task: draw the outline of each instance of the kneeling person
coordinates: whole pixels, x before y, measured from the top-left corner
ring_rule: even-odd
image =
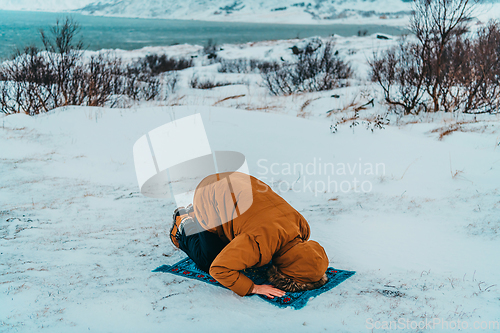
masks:
[[[171,238],[175,245],[183,250],[202,269],[209,272],[218,282],[241,296],[257,293],[271,297],[276,296],[281,297],[287,292],[303,291],[318,288],[327,282],[326,272],[328,265],[328,258],[322,246],[315,241],[309,240],[310,228],[305,218],[266,184],[252,176],[237,172],[209,175],[201,181],[195,192],[192,208],[188,211],[180,211],[171,231]],[[272,265],[268,271],[268,277],[273,286],[265,285],[256,285],[241,272],[247,268],[263,266],[272,261]]]

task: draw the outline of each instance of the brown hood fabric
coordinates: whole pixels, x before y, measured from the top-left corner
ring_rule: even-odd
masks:
[[[279,256],[275,257],[272,265],[268,272],[269,281],[277,288],[290,292],[294,292],[315,289],[324,285],[327,281],[327,277],[325,273],[328,267],[328,259],[324,250],[317,242],[309,240],[310,241],[301,241]]]
[[[196,217],[204,229],[216,233],[229,243],[219,254],[211,265],[210,274],[219,282],[241,296],[249,295],[253,288],[253,282],[240,272],[247,268],[263,266],[272,260],[279,273],[299,284],[308,284],[309,287],[322,281],[328,265],[328,259],[324,250],[319,244],[313,241],[307,241],[310,235],[310,228],[304,217],[267,185],[254,177],[239,172],[210,175],[201,181],[196,190],[193,201],[194,211]]]
[[[272,265],[269,269],[267,273],[269,282],[275,287],[284,291],[289,292],[296,292],[310,290],[318,288],[324,285],[328,280],[325,272],[319,281],[307,283],[302,283],[298,282],[292,278],[287,276],[280,272],[276,266]]]

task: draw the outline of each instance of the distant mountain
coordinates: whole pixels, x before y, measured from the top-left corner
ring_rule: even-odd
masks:
[[[10,10],[33,11],[49,11],[53,12],[73,10],[79,9],[95,1],[96,0],[0,0],[0,10]]]
[[[151,18],[188,19],[221,21],[275,22],[302,23],[309,23],[354,17],[362,18],[392,16],[403,13],[407,13],[410,9],[410,3],[402,0],[317,0],[311,1],[289,0],[177,0],[38,0],[0,0],[0,10],[62,11],[75,11],[92,15]]]
[[[181,1],[175,0],[101,0],[90,3],[79,10],[84,13],[96,15],[133,17],[156,18],[244,21],[260,22],[265,21],[279,22],[283,21],[299,23],[293,19],[319,20],[327,20],[343,18],[354,15],[367,17],[377,15],[388,15],[400,12],[408,12],[410,8],[410,3],[399,0],[319,0],[311,1],[289,0],[188,0]]]

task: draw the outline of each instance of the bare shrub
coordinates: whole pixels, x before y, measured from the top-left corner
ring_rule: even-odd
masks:
[[[191,78],[190,82],[190,86],[195,89],[211,89],[215,87],[219,87],[231,85],[235,84],[237,83],[226,82],[228,81],[222,81],[216,82],[212,80],[208,79],[201,80],[195,75]]]
[[[34,110],[48,110],[51,106],[50,98],[53,94],[52,85],[55,80],[55,75],[50,69],[47,59],[39,54],[39,51],[35,46],[25,48],[25,53],[18,55],[17,58],[3,66],[1,70],[2,81],[0,81],[0,108],[3,113],[17,113],[22,112],[28,114],[32,114]]]
[[[432,109],[435,112],[440,110],[440,104],[442,88],[442,84],[447,73],[446,68],[446,61],[450,54],[446,52],[449,44],[467,32],[467,23],[471,16],[474,8],[474,0],[416,0],[414,3],[414,13],[410,22],[410,30],[414,33],[423,52],[424,61],[428,69],[425,73],[425,86],[428,94],[432,101]]]
[[[153,75],[157,75],[161,73],[180,70],[194,66],[192,59],[186,59],[182,58],[178,59],[171,57],[167,57],[165,54],[161,55],[153,54],[151,55],[147,55],[143,58],[138,60],[134,65],[143,72],[148,72]]]
[[[92,56],[84,66],[73,67],[74,75],[70,76],[68,80],[62,82],[64,84],[69,81],[74,88],[79,88],[74,94],[74,99],[66,102],[62,105],[80,105],[84,104],[90,106],[102,106],[106,102],[113,91],[113,75],[116,62],[105,55],[98,55],[96,56]]]
[[[218,72],[223,73],[252,73],[257,71],[262,72],[272,68],[276,68],[277,64],[275,62],[263,61],[252,59],[247,59],[243,58],[237,59],[227,59],[219,58],[220,65],[218,68]]]
[[[476,38],[462,41],[463,46],[460,50],[460,54],[465,54],[461,57],[457,57],[456,62],[460,62],[457,72],[456,79],[460,94],[460,99],[457,100],[457,104],[461,106],[462,111],[468,113],[495,113],[499,112],[500,106],[500,24],[492,20],[488,25],[477,32]]]
[[[276,95],[289,95],[293,93],[298,90],[296,86],[292,83],[295,81],[293,76],[291,72],[293,69],[291,64],[284,65],[278,65],[275,70],[266,70],[262,72],[262,77],[264,86],[268,89],[271,94]]]
[[[126,95],[135,100],[143,99],[148,100],[156,98],[160,91],[160,84],[158,79],[150,75],[137,76],[128,74],[123,68],[121,60],[109,54],[102,53],[85,60],[82,56],[73,59],[71,64],[64,73],[57,67],[64,67],[67,58],[52,55],[50,57],[34,48],[28,48],[26,52],[2,67],[1,71],[6,80],[0,82],[0,110],[4,113],[17,113],[21,112],[32,115],[51,110],[58,107],[70,105],[102,106],[109,102],[113,105],[112,96]]]
[[[218,72],[223,73],[246,73],[250,72],[249,63],[250,62],[246,59],[219,59],[220,66],[218,68]]]
[[[411,113],[419,106],[426,106],[421,103],[425,93],[424,82],[426,66],[423,60],[424,49],[418,44],[409,42],[404,39],[398,45],[380,54],[374,54],[373,58],[369,62],[372,69],[371,76],[371,80],[378,83],[383,90],[385,101],[389,104],[399,106],[403,109],[405,114]]]
[[[164,77],[163,85],[166,91],[166,93],[174,92],[176,90],[179,79],[179,77],[178,73],[174,71],[167,74],[165,78]]]
[[[302,50],[296,50],[297,57],[297,61],[292,63],[286,63],[262,70],[262,76],[264,84],[273,95],[289,95],[296,92],[308,92],[330,90],[342,85],[342,81],[352,76],[352,70],[349,64],[342,59],[337,52],[333,52],[334,43],[330,41],[323,46],[310,43]]]
[[[499,113],[500,101],[500,26],[497,21],[491,21],[484,27],[472,34],[467,31],[467,23],[472,12],[474,3],[467,0],[418,0],[414,3],[416,9],[410,25],[417,39],[415,42],[402,41],[398,47],[389,50],[380,55],[375,55],[370,62],[371,70],[371,78],[381,86],[387,103],[403,108],[405,114],[415,112],[419,110],[474,113]]]
[[[213,39],[209,39],[205,45],[204,46],[203,50],[203,54],[207,55],[207,58],[210,59],[216,59],[217,57],[217,52],[218,52],[220,48],[217,44]]]
[[[40,36],[46,51],[53,53],[64,54],[70,53],[74,50],[83,50],[83,40],[77,41],[75,40],[81,29],[79,24],[71,17],[66,17],[63,23],[58,19],[56,20],[56,24],[50,28],[50,35],[46,34],[44,30],[40,28]]]
[[[40,34],[45,50],[41,50],[33,46],[27,47],[23,50],[15,53],[12,60],[4,63],[0,67],[0,112],[7,113],[24,113],[32,115],[51,110],[58,107],[70,105],[102,106],[106,104],[115,105],[117,96],[125,95],[134,100],[151,100],[159,97],[162,89],[161,82],[155,74],[169,66],[182,67],[187,63],[180,61],[169,62],[160,57],[158,62],[146,58],[142,66],[125,66],[119,58],[108,53],[101,53],[85,58],[81,50],[83,43],[75,41],[78,25],[71,19],[66,19],[61,25],[58,21],[48,35],[41,29]],[[173,87],[177,80],[175,76],[167,76],[165,85]]]
[[[136,101],[143,100],[149,101],[155,99],[160,95],[161,89],[161,83],[159,78],[150,73],[137,71],[137,69],[133,67],[127,66],[126,70],[124,70],[122,75],[118,79],[118,85],[115,91],[116,94],[122,94],[127,96]]]

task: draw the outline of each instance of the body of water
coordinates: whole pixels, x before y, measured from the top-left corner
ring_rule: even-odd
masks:
[[[407,31],[395,27],[375,25],[346,25],[342,24],[320,25],[274,24],[225,22],[215,22],[188,20],[145,19],[123,18],[92,16],[78,14],[16,11],[0,11],[0,59],[6,59],[15,47],[22,47],[32,43],[41,46],[39,35],[39,29],[49,30],[56,21],[70,15],[81,25],[80,34],[89,50],[109,49],[123,49],[127,50],[136,49],[146,46],[162,46],[186,43],[204,45],[210,38],[219,43],[242,43],[255,41],[294,38],[298,36],[301,38],[313,36],[329,36],[333,34],[344,36],[357,35],[359,30],[366,30],[368,34],[379,33],[399,35]]]

